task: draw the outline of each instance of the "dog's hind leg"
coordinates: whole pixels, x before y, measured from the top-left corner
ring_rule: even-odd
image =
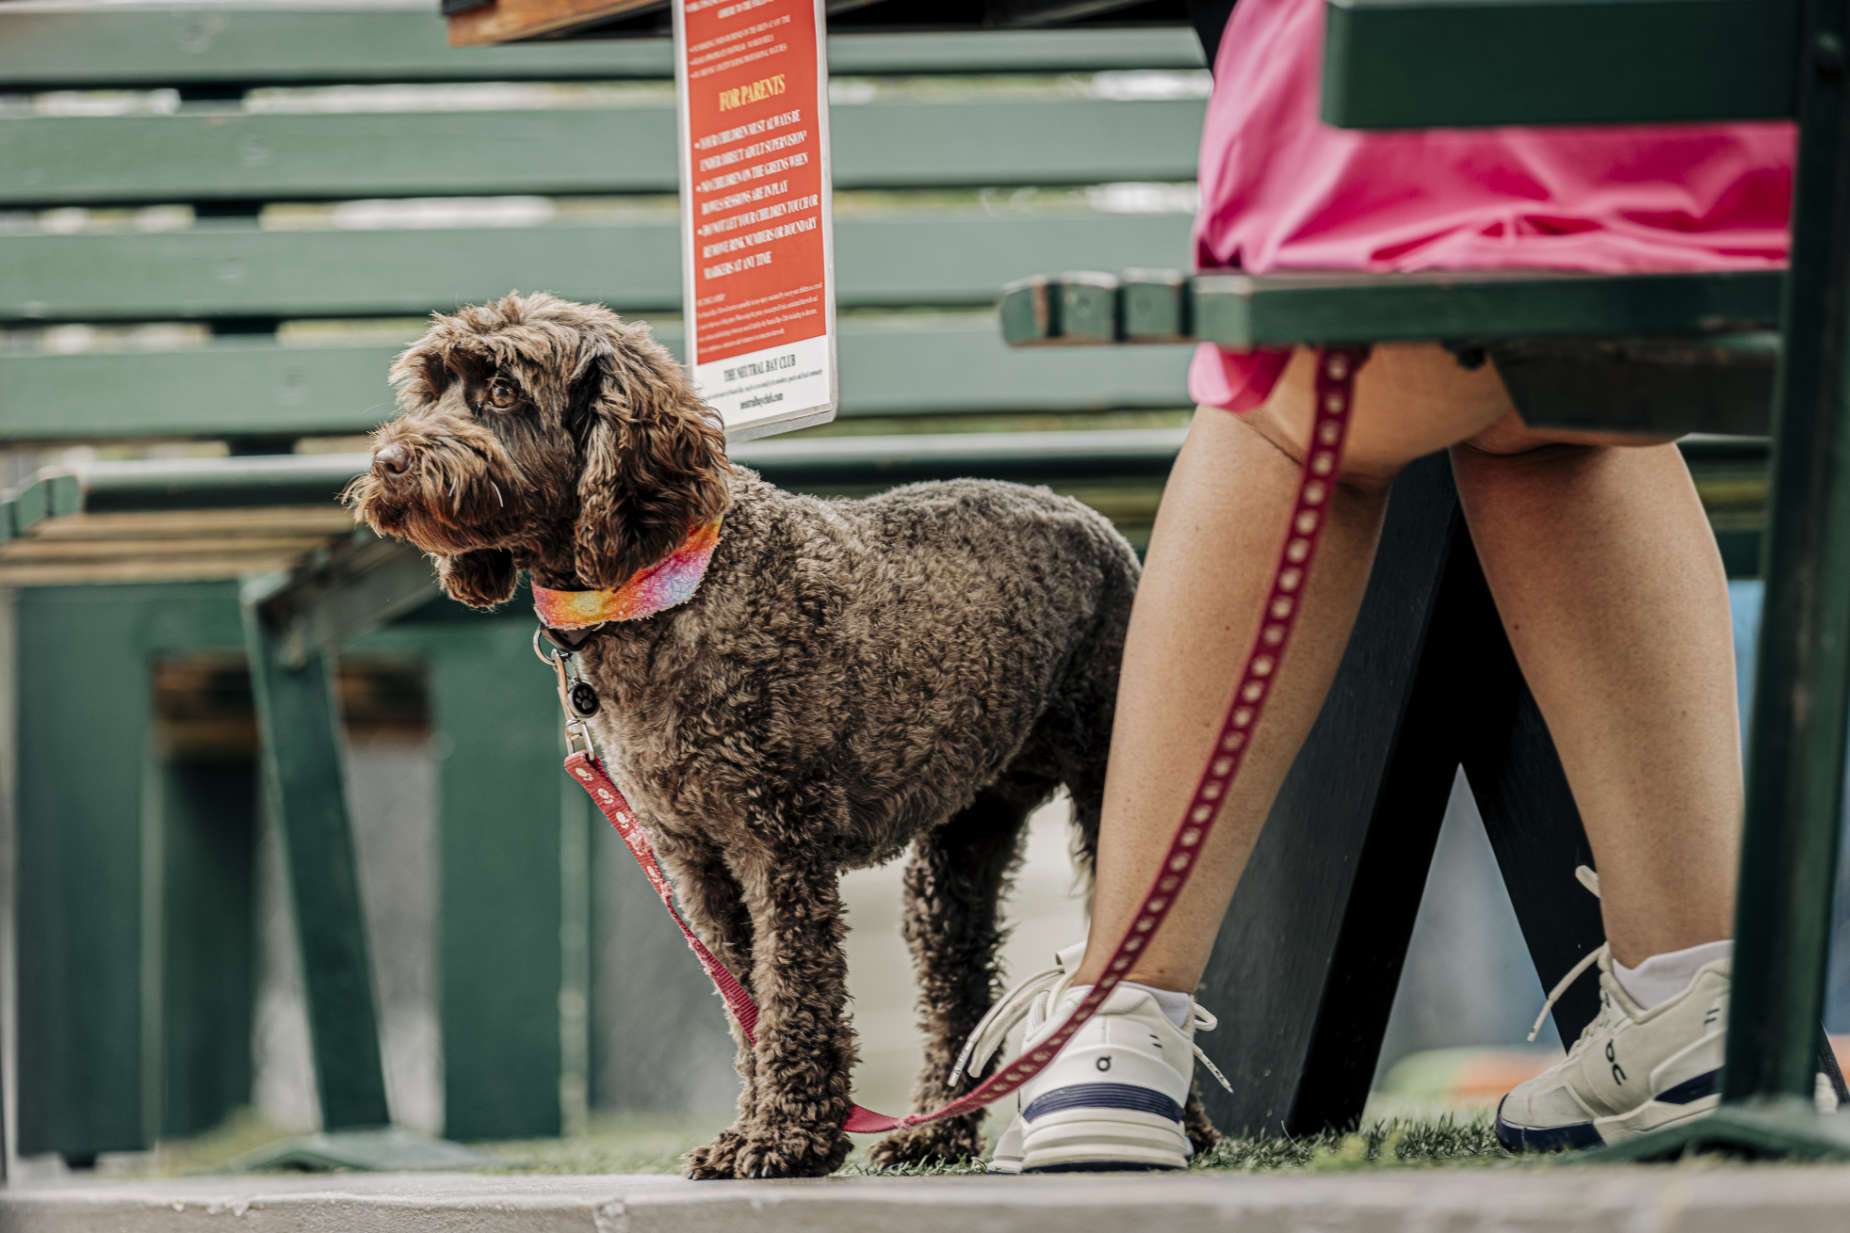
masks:
[[[950,1072],[962,1044],[1001,991],[997,955],[1004,936],[998,905],[1019,859],[1024,822],[1044,790],[987,790],[963,811],[915,842],[904,880],[903,932],[913,955],[919,989],[920,1022],[925,1041],[924,1064],[913,1090],[914,1109],[924,1110],[943,1104],[964,1088]],[[893,1133],[870,1150],[871,1161],[881,1167],[969,1160],[981,1154],[980,1111]]]

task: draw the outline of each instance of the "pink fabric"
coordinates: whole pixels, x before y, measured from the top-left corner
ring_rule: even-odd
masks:
[[[1319,119],[1324,0],[1238,0],[1220,46],[1200,154],[1201,201],[1195,230],[1196,266],[1265,273],[1291,270],[1362,272],[1528,269],[1622,272],[1758,269],[1785,264],[1795,135],[1789,123],[1425,131],[1367,133],[1331,128]],[[1198,403],[1243,411],[1264,402],[1289,356],[1285,351],[1234,352],[1203,344],[1190,367],[1190,392]]]

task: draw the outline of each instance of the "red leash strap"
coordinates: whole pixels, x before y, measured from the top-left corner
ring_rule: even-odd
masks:
[[[937,1109],[896,1118],[854,1105],[844,1129],[858,1133],[880,1132],[934,1121],[979,1109],[1011,1093],[1042,1071],[1103,1003],[1162,924],[1185,883],[1240,767],[1299,615],[1301,589],[1315,555],[1348,428],[1356,373],[1366,353],[1358,349],[1323,349],[1318,352],[1313,425],[1287,533],[1272,579],[1260,624],[1235,687],[1216,742],[1158,871],[1131,925],[1112,952],[1103,974],[1064,1021],[1029,1052],[999,1066],[975,1088]],[[583,750],[572,752],[564,764],[626,843],[726,1003],[747,1041],[752,1041],[759,1012],[751,996],[687,924],[634,812],[596,757]]]

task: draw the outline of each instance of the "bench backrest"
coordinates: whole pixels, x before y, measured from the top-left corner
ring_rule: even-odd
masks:
[[[273,448],[299,436],[364,431],[389,407],[385,365],[429,312],[518,290],[545,289],[655,320],[665,341],[677,344],[680,289],[671,60],[662,40],[449,49],[433,4],[313,11],[211,7],[118,11],[37,2],[0,7],[0,81],[28,96],[0,112],[0,209],[21,220],[0,234],[8,294],[0,302],[0,439],[29,442],[134,438],[216,438]],[[1085,255],[1108,267],[1187,259],[1188,205],[1205,90],[1199,50],[1188,30],[838,37],[830,44],[844,417],[1178,407],[1186,398],[1176,355],[1017,356],[1004,350],[989,311],[1003,282]]]

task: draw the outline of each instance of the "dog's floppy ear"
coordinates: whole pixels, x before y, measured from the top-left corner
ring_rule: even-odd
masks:
[[[516,568],[512,553],[507,549],[489,548],[468,551],[437,558],[438,580],[442,588],[451,598],[476,608],[492,608],[512,598],[516,584]]]
[[[578,425],[581,453],[573,569],[582,586],[616,588],[634,572],[667,556],[695,526],[721,515],[730,501],[723,432],[713,412],[698,400],[680,366],[642,327],[613,320],[585,367]]]

